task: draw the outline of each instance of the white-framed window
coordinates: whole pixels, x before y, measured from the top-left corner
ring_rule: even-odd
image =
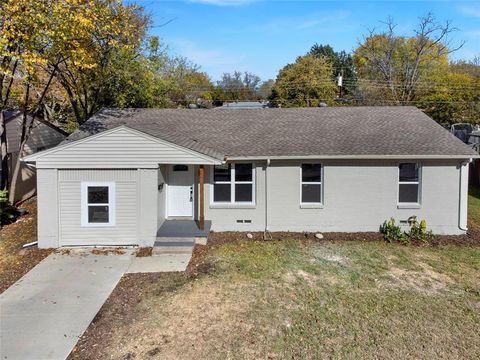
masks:
[[[216,165],[213,169],[213,175],[211,203],[214,204],[255,204],[255,166],[251,163],[227,163],[229,164]]]
[[[322,164],[318,163],[302,163],[301,166],[301,174],[300,197],[301,205],[321,205],[323,202],[322,176],[323,172]]]
[[[421,182],[421,167],[416,163],[399,163],[399,177],[398,204],[420,204]]]
[[[81,225],[85,227],[115,226],[115,182],[81,182]]]

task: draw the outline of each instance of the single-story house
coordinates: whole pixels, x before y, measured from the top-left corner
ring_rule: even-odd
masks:
[[[31,134],[24,148],[23,156],[54,147],[64,140],[68,134],[58,127],[51,123],[40,118],[35,118]],[[4,111],[7,141],[9,176],[9,181],[11,182],[15,164],[19,155],[21,134],[22,134],[22,121],[23,115],[21,111],[17,110],[8,110]],[[27,199],[36,193],[36,183],[35,168],[22,162],[19,176],[16,183],[15,202]],[[30,123],[31,119],[29,116],[28,120]]]
[[[415,107],[339,107],[335,108],[249,109],[227,111],[180,109],[104,109],[91,118],[57,147],[24,157],[27,163],[35,163],[37,170],[38,204],[38,241],[41,248],[84,245],[129,245],[152,246],[162,225],[169,221],[196,221],[200,229],[208,227],[213,231],[290,231],[355,232],[378,231],[381,224],[392,216],[405,227],[410,216],[426,219],[428,227],[438,234],[464,234],[467,228],[468,163],[479,155]]]

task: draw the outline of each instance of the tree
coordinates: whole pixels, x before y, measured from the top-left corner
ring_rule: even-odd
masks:
[[[359,82],[361,89],[368,99],[378,100],[395,104],[407,104],[415,99],[416,91],[419,85],[425,81],[426,74],[433,67],[448,64],[448,55],[457,50],[464,44],[454,46],[449,39],[449,35],[456,30],[449,22],[442,24],[436,21],[433,15],[429,13],[419,19],[419,23],[415,31],[415,37],[406,37],[397,35],[395,31],[396,25],[390,17],[385,23],[387,29],[378,33],[374,28],[354,52],[354,59],[359,78],[362,78]]]
[[[139,55],[147,27],[150,21],[149,17],[144,14],[142,8],[134,4],[124,6],[119,0],[81,0],[82,6],[74,6],[68,14],[70,21],[74,24],[79,22],[77,15],[83,16],[85,20],[83,32],[79,32],[75,41],[79,44],[77,56],[65,58],[59,65],[55,76],[64,89],[77,123],[81,124],[94,114],[98,109],[103,97],[109,98],[109,94],[104,94],[109,82],[115,81],[115,79],[121,71],[122,64],[131,63]],[[82,61],[78,61],[78,57],[82,57]],[[62,0],[57,0],[60,4]]]
[[[327,62],[323,57],[318,58],[312,55],[306,55],[297,58],[296,63],[286,65],[278,74],[275,85],[272,92],[272,103],[277,106],[286,107],[303,107],[301,106],[313,107],[317,106],[322,102],[329,104],[333,104],[337,96],[337,88],[332,78],[332,65]]]
[[[342,81],[344,93],[342,96],[346,96],[351,97],[351,96],[355,90],[356,82],[356,78],[353,58],[352,55],[344,51],[337,52],[329,45],[320,45],[316,43],[311,48],[308,54],[318,58],[322,58],[332,65],[333,70],[332,75],[332,79],[336,79],[338,76],[342,76]]]
[[[257,92],[261,81],[260,77],[250,72],[245,72],[235,71],[232,73],[224,73],[221,80],[217,82],[218,85],[223,91],[225,101],[258,100],[258,96]]]
[[[1,3],[0,20],[0,55],[1,61],[0,88],[0,118],[1,176],[0,187],[2,191],[8,189],[9,170],[7,162],[8,151],[6,142],[7,138],[4,113],[5,108],[10,105],[12,90],[15,86],[23,86],[23,108],[22,129],[20,141],[21,151],[28,138],[32,125],[27,123],[28,104],[34,84],[38,84],[37,70],[47,62],[46,57],[59,50],[55,41],[61,35],[66,36],[63,27],[63,19],[56,20],[55,24],[48,24],[53,20],[53,16],[58,15],[58,9],[52,9],[44,2],[36,4],[33,0],[20,0],[18,1],[5,1]],[[39,104],[42,100],[52,81],[51,76],[39,94]],[[18,170],[14,170],[14,177]]]
[[[273,87],[275,86],[275,82],[273,79],[269,79],[269,80],[264,81],[260,86],[258,90],[258,94],[259,96],[262,100],[266,100],[270,98],[272,94]]]
[[[461,62],[451,64],[446,64],[434,67],[425,75],[425,83],[417,87],[415,98],[415,104],[421,108],[429,115],[437,121],[445,125],[460,122],[465,122],[476,123],[480,122],[480,68],[473,63]]]
[[[125,40],[135,36],[139,25],[135,7],[124,7],[119,0],[58,0],[41,2],[33,0],[10,0],[2,3],[1,56],[15,59],[17,76],[13,83],[22,95],[16,105],[22,109],[22,128],[19,155],[15,164],[9,194],[10,199],[14,199],[16,180],[19,174],[21,156],[31,133],[36,117],[42,109],[48,93],[55,79],[59,80],[69,99],[75,114],[78,115],[78,104],[80,104],[85,116],[91,115],[100,92],[96,90],[101,82],[94,75],[100,73],[104,81],[108,70],[108,55],[118,50],[131,48],[133,43]]]

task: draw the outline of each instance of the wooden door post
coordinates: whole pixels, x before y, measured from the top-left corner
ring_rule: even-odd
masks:
[[[199,222],[199,228],[203,231],[205,226],[204,213],[204,184],[205,170],[204,165],[200,165],[199,168],[199,185],[200,189],[199,190],[200,194],[199,195],[200,201]]]

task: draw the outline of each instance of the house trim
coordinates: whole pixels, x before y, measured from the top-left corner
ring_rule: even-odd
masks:
[[[300,208],[311,209],[320,208],[324,208],[324,167],[322,163],[316,162],[318,163],[310,162],[302,162],[299,167],[299,184],[300,204]],[[320,164],[320,182],[303,182],[303,164]],[[311,185],[320,185],[320,202],[303,202],[302,199],[303,192],[302,194],[304,184]]]
[[[414,182],[400,182],[400,164],[404,163],[406,162],[399,162],[397,168],[397,209],[421,209],[422,205],[422,182],[423,184],[422,177],[423,163],[416,161],[411,163],[415,163],[418,168],[418,181]],[[417,193],[417,197],[418,201],[416,202],[400,202],[400,184],[414,184],[418,185]]]
[[[116,225],[116,186],[115,182],[111,182],[83,181],[81,184],[81,227],[112,227]],[[108,206],[108,213],[109,223],[90,223],[88,220],[88,209],[90,204],[88,202],[88,187],[108,187],[108,192],[109,202],[106,204],[98,204]]]
[[[264,160],[262,161],[271,160],[330,160],[328,159],[337,160],[384,160],[401,160],[426,159],[424,160],[433,159],[438,159],[442,160],[451,159],[475,159],[480,158],[480,155],[306,155],[284,156],[226,156],[225,161],[245,161]]]
[[[240,164],[243,162],[236,162],[231,164],[231,168],[230,172],[231,176],[230,182],[216,182],[219,184],[230,184],[231,193],[230,196],[231,202],[214,202],[214,186],[215,184],[214,177],[215,170],[213,166],[210,176],[210,208],[255,208],[256,206],[256,165],[256,163],[244,162],[252,165],[252,182],[239,182],[235,181],[235,164]],[[252,202],[235,202],[235,184],[252,184]]]

